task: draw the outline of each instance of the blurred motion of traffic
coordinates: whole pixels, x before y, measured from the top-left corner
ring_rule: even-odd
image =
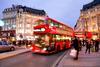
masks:
[[[62,22],[50,17],[48,13],[43,9],[38,9],[27,6],[20,4],[11,4],[11,6],[3,9],[2,12],[2,18],[0,19],[0,23],[4,23],[4,25],[2,26],[0,26],[0,67],[16,67],[19,63],[19,67],[31,67],[33,66],[42,67],[38,65],[40,64],[43,67],[63,67],[64,64],[60,64],[60,62],[69,52],[70,50],[74,48],[73,45],[75,46],[75,50],[77,50],[77,60],[79,59],[79,62],[81,58],[79,58],[78,58],[82,52],[82,50],[84,54],[88,53],[92,56],[91,52],[96,53],[100,53],[100,30],[100,0],[94,0],[89,3],[84,5],[83,6],[80,10],[80,15],[75,24],[74,27],[72,27]],[[37,63],[37,59],[39,62],[39,64],[38,64]],[[100,58],[99,56],[99,60],[100,62]],[[66,58],[66,62],[68,61]],[[71,61],[68,62],[72,63]],[[69,19],[72,20],[72,19],[73,18]],[[87,54],[86,58],[88,56]],[[56,60],[60,59],[59,60],[59,61]],[[23,64],[26,63],[26,65]],[[79,65],[81,65],[80,62]],[[15,63],[15,66],[12,66],[14,65]],[[5,61],[5,66],[4,64]],[[69,23],[71,23],[70,21]],[[78,48],[77,46],[78,44]],[[55,63],[56,61],[57,63]],[[75,61],[74,63],[76,63]],[[98,64],[97,66],[99,66]],[[76,49],[77,48],[79,49]],[[84,49],[85,48],[87,49]],[[25,57],[27,58],[24,58]],[[26,61],[23,61],[24,60]],[[14,61],[16,62],[13,62]],[[21,62],[22,61],[24,62]],[[42,62],[43,61],[45,62]],[[58,63],[58,66],[57,65]],[[60,65],[62,66],[59,66]]]

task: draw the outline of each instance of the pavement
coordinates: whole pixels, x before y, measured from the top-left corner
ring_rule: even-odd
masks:
[[[82,51],[79,52],[79,59],[78,60],[75,60],[69,54],[70,53],[70,50],[67,51],[65,54],[62,55],[62,57],[59,58],[59,60],[57,60],[53,65],[52,67],[100,67],[100,49],[99,52],[92,52],[89,54],[87,53],[85,54],[85,47],[82,48]],[[64,55],[64,56],[63,56]]]
[[[61,55],[55,63],[54,63],[52,67],[100,67],[100,49],[99,52],[91,52],[90,54],[86,53],[85,55],[85,47],[83,47],[81,51],[79,53],[79,59],[77,60],[73,60],[73,58],[69,55],[70,51],[70,50],[65,51],[65,52],[62,56]],[[6,58],[14,56],[20,54],[31,51],[29,48],[22,47],[18,47],[17,46],[18,50],[12,51],[10,52],[0,53],[0,60]]]
[[[15,51],[11,51],[2,53],[0,53],[0,60],[3,59],[14,56],[20,54],[31,51],[31,49],[24,47],[26,46],[22,46],[20,47],[16,46],[16,47]]]

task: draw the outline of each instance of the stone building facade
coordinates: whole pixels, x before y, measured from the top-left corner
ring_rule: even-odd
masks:
[[[94,39],[100,38],[100,0],[95,0],[85,5],[83,5],[83,7],[81,11],[80,12],[80,16],[78,20],[80,20],[76,23],[75,27],[75,31],[76,30],[81,31],[79,30],[78,30],[80,26],[80,28],[84,30],[83,31],[86,35],[87,32],[91,32],[93,36],[91,37]],[[79,25],[79,23],[80,23],[80,24]]]
[[[14,37],[18,40],[23,39],[31,40],[33,37],[33,27],[35,22],[39,19],[45,19],[46,15],[47,16],[45,11],[43,10],[34,9],[32,8],[20,5],[12,5],[12,7],[4,9],[3,14],[3,19],[2,19],[4,22],[3,30],[2,35],[6,37]]]

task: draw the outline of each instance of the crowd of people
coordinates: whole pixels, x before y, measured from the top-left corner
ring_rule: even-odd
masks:
[[[76,53],[76,57],[75,55],[74,60],[78,60],[79,51],[81,51],[82,47],[86,46],[84,47],[86,47],[85,53],[89,53],[90,54],[92,52],[98,52],[99,51],[99,47],[100,41],[99,39],[94,40],[89,38],[82,40],[81,40],[77,37],[75,36],[72,40],[72,48],[74,48],[77,52]]]

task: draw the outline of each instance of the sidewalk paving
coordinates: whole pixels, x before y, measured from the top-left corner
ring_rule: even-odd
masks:
[[[6,58],[10,57],[23,53],[30,51],[32,50],[24,47],[17,47],[15,51],[6,52],[4,53],[0,53],[0,60]]]
[[[58,64],[59,65],[54,66],[57,67],[100,67],[100,49],[99,52],[91,52],[90,54],[86,53],[85,55],[85,46],[84,48],[83,46],[82,51],[80,51],[79,55],[79,59],[77,60],[73,60],[73,58],[69,55],[70,51],[71,50],[68,51]]]

